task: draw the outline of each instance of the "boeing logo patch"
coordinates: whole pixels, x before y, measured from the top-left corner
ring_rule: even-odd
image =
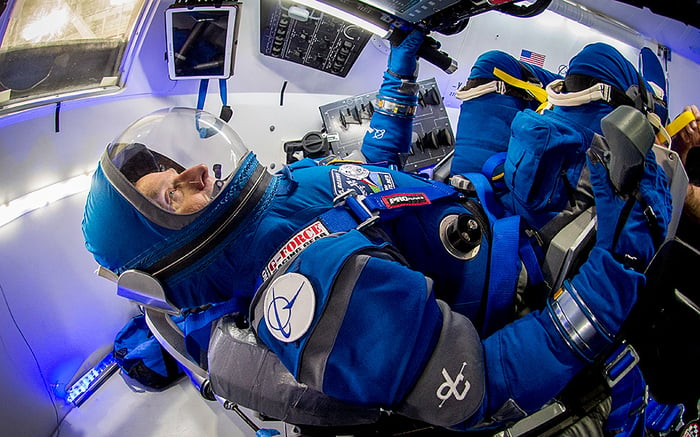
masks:
[[[445,381],[439,387],[436,392],[436,396],[442,401],[439,405],[441,409],[443,405],[451,396],[454,396],[456,400],[460,401],[465,398],[471,386],[470,382],[466,380],[463,375],[464,368],[466,364],[464,361],[457,376],[454,381],[445,368],[442,369],[442,374]],[[463,380],[464,382],[460,391],[460,384]]]
[[[427,196],[423,193],[397,193],[381,197],[383,202],[387,208],[395,208],[405,206],[419,205],[423,205],[430,204],[430,201]]]
[[[264,317],[266,325],[271,334],[278,340],[287,343],[295,341],[304,335],[309,328],[313,319],[315,310],[315,296],[313,288],[309,280],[303,275],[296,273],[288,273],[276,278],[267,289],[264,301],[265,313]]]
[[[368,127],[368,132],[371,133],[373,138],[376,139],[382,139],[385,133],[385,129],[375,129],[370,127],[369,129]]]

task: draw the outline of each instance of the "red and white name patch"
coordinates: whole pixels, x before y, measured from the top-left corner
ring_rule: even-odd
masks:
[[[423,193],[398,193],[384,196],[381,198],[383,202],[387,208],[395,208],[404,206],[423,205],[429,204],[431,203],[428,197]]]
[[[294,256],[310,245],[310,244],[319,239],[328,236],[330,233],[326,227],[320,221],[316,221],[301,230],[291,237],[272,257],[261,274],[263,280],[267,280],[276,270],[283,266]]]

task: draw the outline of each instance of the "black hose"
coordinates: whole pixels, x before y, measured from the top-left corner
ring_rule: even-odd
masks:
[[[417,56],[436,66],[442,70],[449,74],[453,73],[457,68],[457,62],[446,53],[439,50],[440,44],[438,41],[428,36],[426,36],[423,43],[417,52]],[[389,38],[390,43],[395,46],[401,44],[408,34],[408,33],[398,29],[393,29]]]

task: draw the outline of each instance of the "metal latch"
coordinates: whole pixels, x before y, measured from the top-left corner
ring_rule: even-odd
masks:
[[[343,205],[347,207],[356,218],[360,224],[356,227],[359,230],[370,226],[380,219],[378,213],[373,213],[364,203],[365,196],[356,194],[353,190],[348,190],[335,197],[333,201],[337,205]]]

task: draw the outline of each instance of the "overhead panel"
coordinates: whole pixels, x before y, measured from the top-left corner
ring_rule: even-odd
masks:
[[[325,13],[287,1],[261,0],[260,17],[260,52],[264,55],[299,64],[337,76],[346,77],[359,55],[371,37],[371,33],[357,26]]]

